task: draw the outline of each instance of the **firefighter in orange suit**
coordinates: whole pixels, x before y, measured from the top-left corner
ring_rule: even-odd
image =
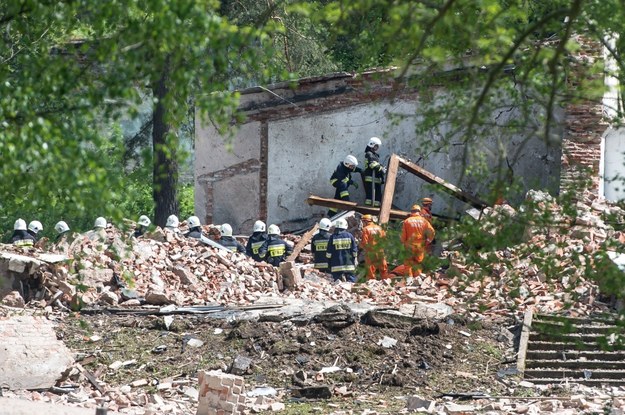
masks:
[[[422,198],[421,212],[421,216],[428,220],[428,221],[431,225],[432,222],[432,204],[433,202],[431,198]]]
[[[433,203],[431,198],[426,197],[422,199],[421,212],[421,216],[425,218],[432,225],[432,203]],[[427,244],[426,249],[426,253],[432,253],[435,241],[431,241],[433,242]]]
[[[378,271],[382,279],[388,278],[388,266],[384,254],[383,248],[378,244],[381,239],[385,238],[386,234],[382,227],[375,223],[372,215],[366,213],[361,219],[363,224],[360,248],[364,253],[365,265],[367,272],[367,279],[371,280],[376,278],[376,271]]]
[[[426,246],[432,242],[435,236],[435,232],[431,224],[420,214],[421,208],[418,204],[411,207],[411,216],[405,220],[402,227],[401,241],[409,253],[409,255],[405,260],[404,264],[408,269],[408,275],[413,277],[413,271],[420,271],[420,265],[424,259],[426,251]]]

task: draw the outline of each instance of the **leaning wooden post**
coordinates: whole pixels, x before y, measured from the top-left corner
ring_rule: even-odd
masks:
[[[387,173],[386,182],[383,193],[381,207],[379,217],[379,223],[383,224],[389,221],[395,187],[396,180],[399,164],[398,156],[393,154],[390,159]]]

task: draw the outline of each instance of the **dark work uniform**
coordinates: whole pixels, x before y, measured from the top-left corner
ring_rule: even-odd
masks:
[[[137,238],[144,235],[145,232],[147,228],[144,226],[138,226],[135,230],[133,234],[134,237]]]
[[[9,242],[11,244],[18,246],[33,246],[36,241],[34,237],[28,232],[24,230],[15,230]]]
[[[330,237],[330,233],[324,230],[320,230],[317,234],[314,235],[311,241],[311,249],[314,256],[314,268],[319,270],[323,272],[328,272],[329,268],[327,255],[327,251],[328,241]]]
[[[379,154],[374,151],[372,147],[367,146],[365,152],[364,186],[366,198],[365,199],[365,205],[377,207],[381,207],[382,189],[382,185],[384,182],[384,168],[379,161],[380,159]]]
[[[336,229],[334,233],[330,238],[328,242],[327,255],[329,262],[330,271],[334,280],[339,280],[344,276],[347,281],[353,282],[357,281],[354,274],[355,268],[355,260],[357,256],[358,247],[353,235],[346,230],[340,229]]]
[[[33,239],[36,243],[39,239],[39,238],[36,233],[30,230],[27,230],[28,234],[32,236]]]
[[[198,239],[202,239],[202,232],[200,227],[192,227],[194,228],[190,228],[189,230],[184,236],[188,238]]]
[[[282,262],[292,253],[292,247],[283,240],[276,235],[269,235],[268,238],[259,250],[259,255],[263,260],[272,265],[277,266]]]
[[[233,252],[244,253],[246,252],[245,247],[234,238],[235,237],[229,236],[222,236],[218,242],[221,245]]]
[[[330,179],[331,185],[336,188],[334,198],[336,199],[350,201],[349,186],[354,184],[351,175],[352,172],[362,172],[362,169],[355,167],[354,170],[348,169],[342,161],[337,167]],[[328,216],[331,217],[337,214],[338,210],[332,207],[328,212]]]
[[[250,236],[246,245],[246,254],[252,258],[256,261],[260,261],[264,260],[259,256],[259,251],[262,246],[268,237],[266,233],[258,231],[260,232],[255,232]]]

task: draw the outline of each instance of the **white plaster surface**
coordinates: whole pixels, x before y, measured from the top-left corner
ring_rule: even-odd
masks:
[[[604,195],[607,200],[616,201],[625,199],[625,128],[615,129],[609,128],[604,137],[604,144],[605,148],[604,155],[604,175],[603,179]]]

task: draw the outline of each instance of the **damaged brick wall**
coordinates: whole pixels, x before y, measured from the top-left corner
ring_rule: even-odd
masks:
[[[601,145],[602,137],[609,125],[605,117],[603,105],[600,101],[585,100],[580,102],[570,103],[565,107],[565,131],[562,145],[561,192],[579,192],[580,184],[584,184],[586,190],[598,196],[600,178],[600,164],[602,156],[602,149]],[[600,42],[593,42],[581,36],[576,36],[575,40],[582,46],[577,53],[568,83],[569,91],[575,91],[580,82],[589,82],[588,73],[586,69],[597,61],[603,59],[603,47]],[[603,73],[597,73],[594,79],[603,78]],[[591,180],[585,184],[584,180]]]

